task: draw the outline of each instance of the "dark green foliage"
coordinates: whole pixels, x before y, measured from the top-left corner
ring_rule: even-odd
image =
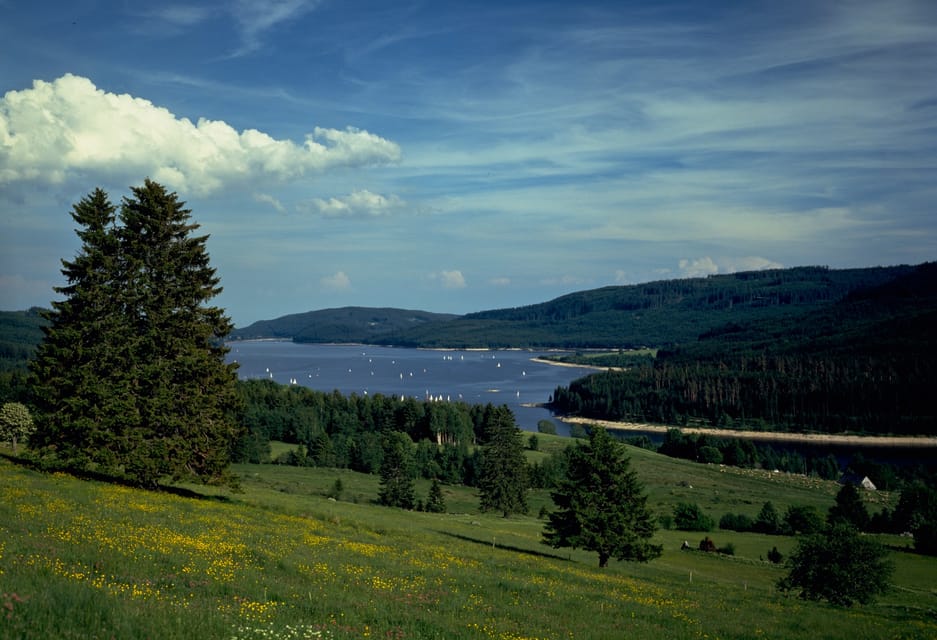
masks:
[[[499,511],[506,517],[513,513],[527,513],[526,495],[529,484],[527,473],[527,465],[523,450],[522,432],[516,426],[513,415],[507,407],[500,407],[496,409],[486,437],[487,442],[483,449],[481,474],[479,479],[480,509],[484,511]]]
[[[892,517],[892,529],[897,532],[912,532],[915,542],[915,548],[918,552],[930,555],[937,555],[937,490],[920,483],[913,483],[902,490],[899,502]]]
[[[829,510],[827,516],[827,523],[832,526],[843,524],[850,526],[860,531],[864,531],[868,527],[870,520],[870,516],[859,491],[855,485],[848,483],[843,485],[837,494],[835,503]]]
[[[785,533],[790,535],[811,534],[820,532],[825,526],[823,517],[817,509],[811,505],[790,505],[785,513],[783,526]]]
[[[778,550],[776,546],[773,546],[771,550],[768,552],[767,557],[769,561],[775,564],[780,564],[783,560],[783,554]]]
[[[26,372],[28,361],[34,356],[36,348],[43,337],[42,327],[48,325],[48,321],[44,317],[46,312],[38,308],[32,308],[27,311],[0,311],[0,372],[18,371]]]
[[[175,194],[148,180],[121,203],[119,223],[105,192],[98,189],[75,205],[71,215],[80,226],[81,252],[73,261],[63,261],[63,272],[69,284],[56,290],[66,298],[53,304],[49,325],[32,366],[35,401],[40,413],[35,441],[42,455],[62,464],[115,475],[143,486],[155,486],[162,478],[191,479],[213,483],[228,480],[229,456],[238,431],[231,418],[236,405],[234,367],[224,363],[226,350],[221,341],[233,328],[222,309],[205,304],[222,290],[206,251],[207,236],[192,236],[199,226],[190,222],[190,212]]]
[[[383,458],[380,472],[381,476],[378,500],[382,505],[407,509],[413,509],[415,504],[415,497],[413,483],[412,456],[413,444],[408,435],[401,432],[386,432],[382,438]]]
[[[396,334],[406,329],[433,323],[443,323],[458,317],[454,315],[390,308],[343,307],[292,314],[275,319],[256,322],[247,327],[237,329],[230,334],[234,340],[264,338],[290,339],[297,342],[312,343],[358,343],[377,344],[381,337]]]
[[[579,548],[597,552],[600,567],[605,567],[609,559],[647,561],[660,556],[663,547],[649,543],[655,531],[654,514],[647,508],[647,497],[636,473],[630,469],[630,462],[624,446],[615,440],[602,428],[593,428],[587,444],[580,443],[568,449],[568,468],[566,477],[551,494],[557,510],[549,514],[543,536],[544,543],[556,548],[566,547]]]
[[[335,500],[340,500],[344,490],[344,486],[341,479],[337,478],[328,492],[327,496]]]
[[[539,440],[536,434],[531,434],[528,438],[528,448],[532,451],[539,451]]]
[[[553,409],[590,418],[679,424],[683,421],[740,429],[855,431],[895,433],[932,433],[936,413],[927,393],[937,375],[937,341],[933,328],[937,323],[937,262],[892,272],[897,278],[887,285],[858,291],[834,304],[802,316],[731,325],[699,335],[699,340],[683,340],[679,346],[659,352],[653,364],[629,370],[594,374],[553,392]]]
[[[781,526],[779,514],[771,501],[767,501],[763,505],[753,524],[753,530],[759,533],[768,534],[779,534],[781,531]]]
[[[708,531],[712,530],[714,524],[712,519],[703,512],[699,505],[691,503],[678,503],[673,510],[673,522],[676,529],[688,531]]]
[[[878,542],[860,535],[856,529],[847,525],[841,524],[832,527],[824,533],[807,536],[801,539],[788,562],[789,574],[779,581],[778,586],[782,591],[797,591],[802,598],[812,600],[826,600],[835,605],[849,606],[856,602],[867,604],[888,589],[893,567],[887,557],[887,550]]]
[[[539,434],[540,433],[552,435],[556,435],[556,425],[550,420],[543,419],[538,421],[537,425]]]
[[[744,514],[724,514],[719,521],[719,529],[731,530],[739,532],[745,532],[752,531],[754,526],[754,521],[748,516]]]
[[[429,490],[425,506],[425,511],[433,513],[444,513],[446,509],[445,501],[441,487],[437,479],[433,479],[431,484]]]

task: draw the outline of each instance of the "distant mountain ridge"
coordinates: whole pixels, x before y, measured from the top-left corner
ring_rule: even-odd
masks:
[[[355,342],[413,347],[458,348],[482,347],[495,348],[622,348],[644,346],[663,346],[696,340],[699,335],[725,325],[795,316],[833,304],[856,291],[883,286],[912,272],[917,267],[901,266],[835,270],[824,267],[800,267],[651,282],[642,284],[606,287],[568,294],[546,302],[520,307],[477,312],[461,316],[390,308],[347,307],[295,314],[256,323],[232,333],[231,339],[273,338],[315,343],[336,342]]]
[[[442,322],[459,317],[455,315],[391,308],[349,307],[327,309],[287,315],[271,320],[258,321],[244,328],[238,329],[231,333],[230,339],[286,339],[304,342],[372,343],[384,336],[409,330],[428,323]]]

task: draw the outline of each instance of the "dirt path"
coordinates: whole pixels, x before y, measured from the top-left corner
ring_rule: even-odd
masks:
[[[669,429],[676,428],[686,434],[703,434],[715,437],[733,437],[761,441],[788,442],[818,444],[849,445],[888,448],[892,447],[909,448],[937,448],[937,437],[925,436],[909,436],[905,437],[815,434],[808,434],[781,432],[744,431],[714,428],[680,427],[641,423],[617,422],[576,417],[556,417],[564,422],[587,425],[592,424],[600,425],[610,430],[664,433]]]

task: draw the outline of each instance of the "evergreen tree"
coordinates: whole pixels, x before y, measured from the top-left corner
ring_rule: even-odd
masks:
[[[148,180],[122,203],[117,227],[113,208],[102,190],[97,190],[74,207],[72,216],[83,228],[77,232],[84,246],[74,262],[62,262],[69,285],[57,290],[67,296],[50,314],[51,323],[33,368],[39,407],[42,413],[36,441],[61,462],[115,474],[142,486],[155,486],[163,477],[196,479],[206,483],[228,480],[227,468],[237,432],[231,414],[236,405],[235,366],[224,364],[226,349],[221,341],[233,328],[222,309],[205,304],[222,290],[206,251],[207,236],[191,236],[199,226],[190,222],[190,210],[160,185]]]
[[[781,529],[779,514],[771,501],[767,501],[763,505],[753,524],[753,530],[760,533],[769,534],[779,534]]]
[[[870,516],[858,490],[855,485],[848,483],[842,486],[836,497],[836,502],[828,511],[827,521],[832,526],[843,523],[853,527],[860,531],[865,530],[869,523]]]
[[[526,498],[528,484],[527,467],[521,430],[516,426],[513,414],[505,405],[494,410],[491,416],[486,435],[488,443],[483,447],[481,474],[479,479],[480,507],[482,511],[499,511],[506,517],[513,513],[526,513],[528,508]]]
[[[429,490],[425,508],[426,512],[437,513],[444,513],[446,508],[444,498],[441,487],[437,479],[433,479]]]
[[[381,480],[378,500],[381,505],[410,509],[414,508],[415,500],[412,469],[413,443],[409,436],[404,432],[387,431],[382,438],[383,458],[380,470]]]
[[[543,536],[544,542],[555,548],[565,547],[580,548],[597,552],[600,567],[606,567],[609,559],[647,561],[661,555],[662,547],[649,542],[655,530],[654,517],[647,505],[647,496],[634,471],[630,469],[630,461],[623,445],[617,442],[602,428],[593,428],[587,444],[579,444],[569,449],[567,476],[551,495],[558,510],[549,514]]]
[[[49,324],[43,328],[44,336],[30,365],[34,403],[37,409],[36,426],[33,442],[41,456],[50,455],[57,464],[80,468],[90,468],[107,473],[120,474],[120,448],[115,442],[124,429],[124,419],[135,411],[127,382],[122,376],[126,361],[126,325],[122,322],[117,280],[118,256],[115,208],[104,191],[97,189],[73,206],[71,216],[79,226],[76,232],[83,244],[73,261],[61,260],[67,285],[53,289],[65,299],[53,302],[47,317]]]

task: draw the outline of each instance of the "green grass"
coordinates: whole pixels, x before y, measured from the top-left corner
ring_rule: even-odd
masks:
[[[709,533],[719,546],[732,541],[737,553],[731,557],[678,550],[684,538],[695,546],[703,534],[659,531],[664,556],[648,564],[614,563],[600,571],[595,554],[547,547],[539,543],[543,522],[531,516],[500,517],[477,513],[477,496],[470,488],[445,486],[446,514],[415,513],[375,506],[378,478],[346,471],[247,464],[235,468],[242,477],[242,493],[186,487],[206,495],[203,499],[142,491],[31,471],[0,458],[0,637],[5,638],[558,638],[937,638],[937,559],[895,552],[895,589],[876,604],[846,610],[781,596],[773,586],[784,570],[761,559],[774,544],[787,555],[796,542],[791,538],[717,531]],[[647,486],[654,509],[664,513],[680,500],[693,499],[718,520],[720,510],[756,513],[766,496],[782,511],[793,503],[832,504],[834,487],[780,474],[746,475],[630,449],[634,465]],[[532,514],[548,500],[546,492],[531,493]],[[340,478],[344,489],[338,502],[325,496]],[[425,498],[429,482],[417,482],[417,497]]]

